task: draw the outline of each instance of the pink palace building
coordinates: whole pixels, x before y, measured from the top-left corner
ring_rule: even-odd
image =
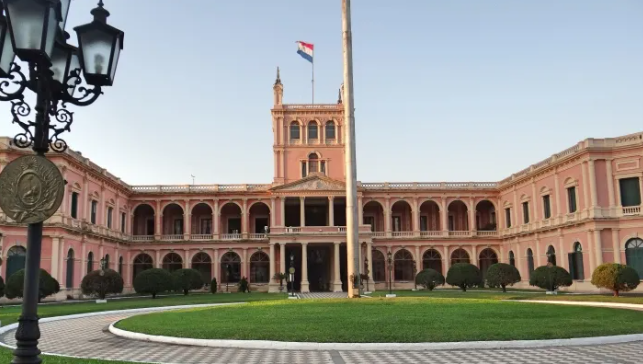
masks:
[[[62,285],[61,297],[78,295],[82,276],[99,267],[100,258],[107,259],[109,267],[122,273],[127,291],[132,289],[133,278],[143,270],[156,267],[172,270],[187,267],[198,269],[209,280],[215,277],[223,290],[228,281],[232,291],[241,277],[247,277],[254,291],[279,292],[279,282],[273,276],[295,266],[295,290],[340,292],[347,289],[345,229],[344,124],[342,99],[333,104],[283,104],[283,86],[278,75],[274,85],[274,106],[272,110],[274,175],[272,183],[224,185],[171,185],[131,186],[75,151],[49,155],[67,180],[64,202],[58,212],[44,225],[42,264]],[[392,278],[394,289],[411,289],[415,271],[431,267],[445,274],[453,263],[470,262],[484,271],[498,261],[516,265],[523,279],[517,286],[527,288],[530,271],[549,262],[566,268],[575,279],[570,291],[594,291],[590,277],[595,267],[605,262],[629,264],[643,277],[643,218],[641,214],[641,193],[643,177],[643,133],[614,138],[584,140],[498,182],[358,182],[360,257],[362,271],[369,269],[369,290],[386,289],[389,280],[388,253],[392,254]],[[6,278],[25,265],[26,227],[17,225],[0,212],[0,250],[3,262],[0,273]],[[0,168],[28,151],[12,147],[10,138],[0,138]]]

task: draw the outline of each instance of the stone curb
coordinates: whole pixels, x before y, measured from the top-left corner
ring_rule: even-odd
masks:
[[[555,347],[601,345],[625,343],[639,341],[643,341],[643,334],[620,335],[582,338],[539,340],[487,341],[428,343],[322,343],[288,342],[261,340],[229,340],[184,338],[145,334],[127,331],[114,327],[120,320],[109,325],[109,331],[116,336],[134,340],[189,346],[226,348],[288,350],[312,350],[316,351],[343,350],[371,351],[402,350],[429,351],[438,350],[510,349]],[[595,302],[551,301],[537,301],[518,300],[514,302],[561,304],[581,306],[590,306],[638,309],[643,311],[643,305]]]

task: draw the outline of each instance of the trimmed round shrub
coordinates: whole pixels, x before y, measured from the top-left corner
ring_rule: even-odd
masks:
[[[446,283],[452,286],[457,286],[465,293],[467,288],[469,288],[481,285],[482,283],[482,275],[479,269],[474,265],[467,263],[455,263],[448,271],[446,279]]]
[[[10,276],[6,283],[5,292],[6,297],[10,299],[23,297],[24,287],[24,278],[25,270],[21,269]],[[39,302],[44,298],[57,293],[60,291],[60,286],[57,280],[52,277],[46,270],[40,268],[39,289],[39,296],[38,298]]]
[[[100,270],[95,270],[87,274],[83,279],[81,283],[81,290],[84,295],[95,296],[101,299],[105,299],[106,295],[111,294],[118,294],[122,293],[124,284],[123,278],[115,271],[111,269],[106,269],[104,272]]]
[[[567,287],[572,285],[572,278],[568,271],[561,267],[555,266],[543,266],[539,267],[533,271],[529,282],[531,286],[536,286],[542,289],[545,289],[549,291],[555,291],[560,287]]]
[[[171,291],[174,287],[172,274],[165,270],[160,268],[152,268],[143,271],[136,276],[133,283],[135,291],[142,294],[151,294],[154,299],[158,293],[160,293]]]
[[[215,294],[217,291],[217,283],[218,285],[216,278],[213,278],[211,282],[210,288],[210,292],[213,294]]]
[[[249,283],[246,277],[242,277],[240,281],[238,283],[238,292],[247,293],[245,292],[250,293],[249,284]]]
[[[486,282],[489,287],[494,288],[501,287],[504,292],[506,292],[506,286],[510,286],[521,281],[521,277],[519,271],[513,266],[509,264],[501,263],[497,263],[490,266],[487,271],[486,276]]]
[[[415,280],[416,285],[420,285],[431,292],[436,286],[440,285],[444,285],[445,279],[443,275],[439,272],[433,269],[425,269],[421,271],[416,275]]]
[[[619,292],[625,292],[636,289],[640,283],[640,278],[636,270],[625,265],[613,263],[607,263],[599,266],[595,269],[592,275],[591,283],[599,288],[603,288],[610,289],[615,297],[619,297]]]
[[[188,295],[189,291],[203,288],[204,284],[203,278],[200,272],[194,269],[178,269],[172,273],[176,291],[182,291],[184,295]]]
[[[0,297],[4,296],[5,286],[4,280],[1,276],[0,278]]]

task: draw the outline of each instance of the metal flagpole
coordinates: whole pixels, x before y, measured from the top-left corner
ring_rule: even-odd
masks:
[[[357,198],[356,155],[355,124],[354,107],[353,84],[352,41],[350,14],[350,0],[342,0],[343,53],[344,75],[344,101],[345,138],[346,198],[347,248],[347,274],[349,278],[348,293],[349,298],[359,297],[360,277],[359,252],[359,229]]]
[[[312,100],[312,104],[314,104],[314,90],[315,92],[314,83],[314,49],[313,51],[313,55],[311,63],[312,67]]]

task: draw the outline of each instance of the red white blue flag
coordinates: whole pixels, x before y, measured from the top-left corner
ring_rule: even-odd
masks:
[[[310,43],[306,43],[301,41],[297,41],[298,47],[298,49],[297,53],[305,59],[312,63],[313,61],[313,53],[314,45]]]

